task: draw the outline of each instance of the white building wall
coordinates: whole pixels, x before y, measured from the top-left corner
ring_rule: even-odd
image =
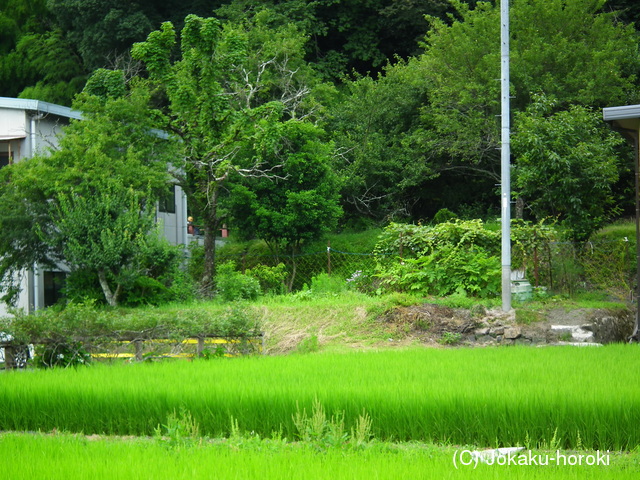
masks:
[[[25,311],[31,311],[32,307],[29,301],[30,284],[29,279],[31,272],[23,271],[25,272],[21,272],[20,290],[21,292],[16,303],[16,307]],[[9,316],[9,308],[4,302],[0,302],[0,317]]]
[[[0,108],[0,136],[10,136],[23,137],[27,135],[27,128],[25,111],[2,108]]]
[[[187,245],[187,203],[186,196],[181,188],[175,185],[175,213],[162,212],[157,210],[156,216],[157,222],[161,225],[164,235],[171,244],[176,245]]]

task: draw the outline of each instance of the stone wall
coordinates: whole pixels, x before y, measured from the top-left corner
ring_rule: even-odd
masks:
[[[633,330],[635,319],[634,312],[627,310],[578,309],[568,312],[563,310],[551,311],[542,317],[541,321],[533,322],[528,325],[517,324],[514,313],[507,314],[502,312],[490,311],[478,321],[474,329],[466,333],[463,338],[465,343],[483,345],[531,345],[554,344],[603,344],[615,342],[626,342]]]

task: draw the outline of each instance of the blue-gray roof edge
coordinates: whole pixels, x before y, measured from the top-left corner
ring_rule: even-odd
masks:
[[[79,111],[63,106],[38,100],[14,98],[8,97],[0,97],[0,108],[6,108],[20,110],[32,111],[40,113],[50,114],[71,119],[82,119],[82,115]]]
[[[627,105],[625,106],[619,106],[603,108],[603,118],[605,121],[609,121],[629,119],[640,119],[640,105]]]

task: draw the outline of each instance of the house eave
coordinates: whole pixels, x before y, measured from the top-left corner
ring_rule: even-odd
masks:
[[[71,109],[71,108],[38,100],[4,97],[0,97],[0,108],[3,108],[28,111],[37,114],[49,114],[70,119],[74,119],[81,120],[82,116],[81,112]]]

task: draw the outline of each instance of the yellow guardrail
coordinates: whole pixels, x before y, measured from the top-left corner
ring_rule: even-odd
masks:
[[[91,353],[91,358],[102,359],[131,359],[142,360],[146,358],[193,358],[202,356],[208,346],[224,347],[226,345],[233,347],[249,343],[259,353],[263,352],[262,337],[253,337],[246,340],[221,338],[219,337],[211,337],[209,338],[190,338],[181,340],[161,339],[150,339],[127,341],[117,341],[109,342],[110,345],[114,345],[116,350],[120,346],[134,346],[135,352],[104,351]],[[196,347],[196,352],[165,352],[154,350],[144,352],[144,346],[155,345],[164,346],[168,346],[172,345],[177,348],[186,347]],[[243,352],[234,352],[232,348],[224,352],[222,356],[229,357],[233,357],[241,354]],[[112,350],[107,347],[106,350]]]

